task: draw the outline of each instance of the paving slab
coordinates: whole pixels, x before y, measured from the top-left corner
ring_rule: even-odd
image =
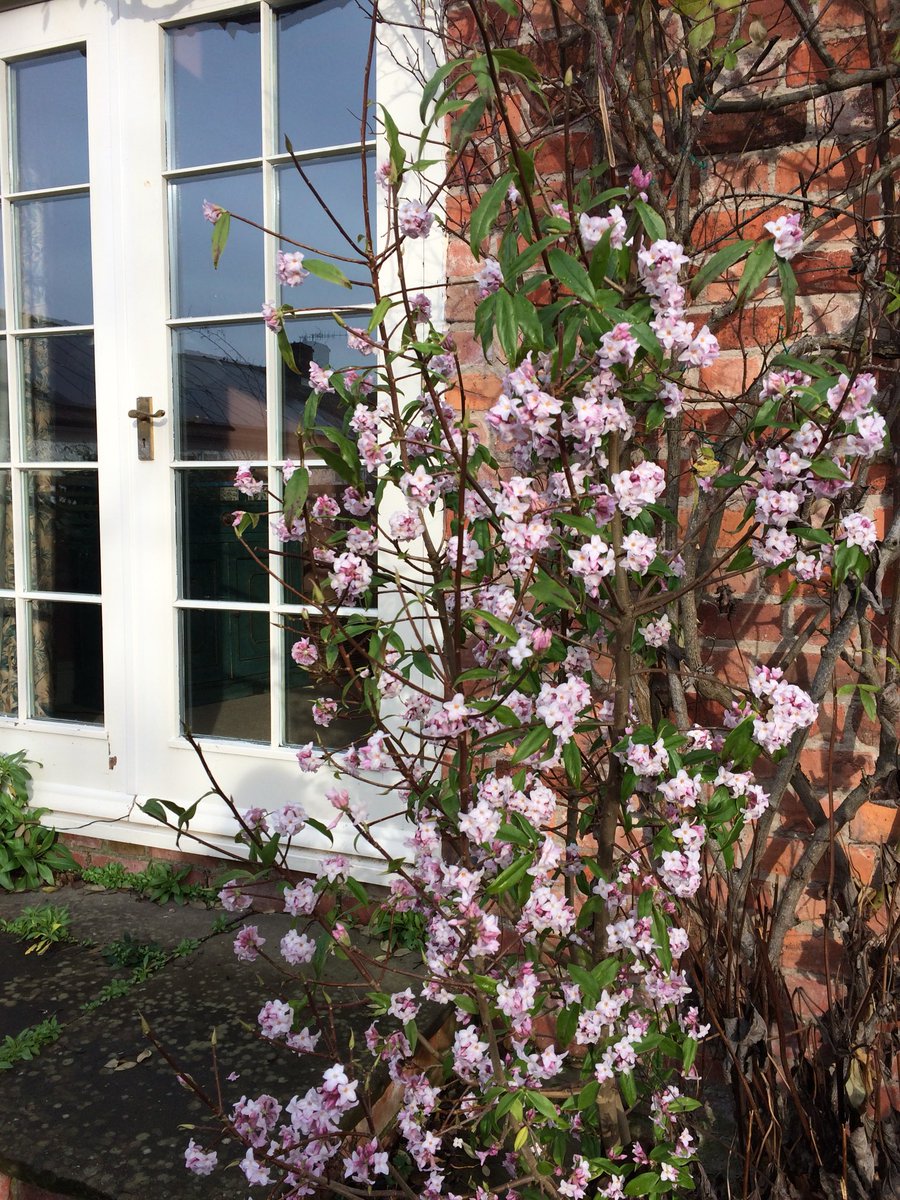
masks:
[[[201,906],[159,906],[128,893],[94,892],[74,886],[48,895],[0,896],[0,918],[16,916],[27,903],[67,904],[72,918],[72,934],[84,944],[53,947],[43,956],[27,955],[11,936],[0,933],[0,1038],[55,1014],[64,1026],[62,1036],[35,1059],[0,1073],[0,1171],[58,1194],[92,1200],[246,1200],[247,1189],[238,1171],[201,1178],[184,1171],[182,1151],[192,1133],[179,1127],[195,1123],[197,1142],[211,1141],[201,1128],[214,1128],[207,1111],[179,1082],[176,1071],[155,1051],[138,1064],[137,1056],[149,1046],[141,1028],[141,1013],[182,1070],[215,1094],[210,1038],[214,1027],[223,1089],[227,1102],[268,1091],[283,1101],[319,1083],[326,1063],[316,1055],[297,1055],[259,1040],[253,1030],[258,1010],[268,998],[292,999],[292,988],[264,959],[248,965],[235,960],[231,932],[209,937],[216,913]],[[193,955],[176,959],[125,995],[84,1014],[79,1007],[125,969],[114,970],[100,956],[102,947],[125,933],[170,950],[185,938],[207,938]],[[344,1001],[327,1015],[342,1043],[361,1038],[372,1017],[345,987],[338,991]],[[287,916],[255,913],[251,919],[272,947],[291,925]],[[350,963],[333,962],[328,976],[356,986],[359,977]],[[389,973],[381,984],[387,991],[405,987],[409,980]],[[219,1163],[241,1157],[235,1146],[229,1158],[227,1145]],[[137,1064],[119,1070],[107,1065],[113,1060]],[[223,1078],[232,1071],[239,1077],[231,1083]]]

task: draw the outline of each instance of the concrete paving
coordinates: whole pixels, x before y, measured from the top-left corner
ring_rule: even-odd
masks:
[[[77,943],[52,947],[44,956],[28,955],[11,935],[0,933],[0,1039],[54,1015],[64,1027],[62,1036],[33,1060],[0,1072],[0,1171],[59,1195],[98,1200],[246,1200],[248,1188],[237,1170],[200,1178],[183,1170],[183,1150],[190,1136],[208,1146],[213,1123],[201,1103],[178,1082],[177,1074],[156,1050],[137,1062],[149,1044],[141,1029],[141,1013],[183,1070],[216,1095],[210,1041],[214,1027],[225,1102],[269,1091],[283,1102],[319,1083],[327,1062],[314,1055],[299,1056],[259,1040],[253,1032],[259,1007],[269,998],[291,999],[297,992],[267,962],[238,963],[232,950],[233,932],[208,937],[218,913],[200,906],[157,905],[126,892],[97,892],[74,886],[50,894],[0,895],[0,918],[12,918],[27,905],[50,903],[68,906]],[[142,942],[155,942],[169,952],[184,938],[206,939],[192,955],[172,961],[150,979],[86,1014],[80,1008],[113,979],[129,972],[106,964],[101,949],[127,932]],[[341,1004],[330,1010],[339,1040],[360,1039],[371,1018],[355,990],[340,988]],[[251,919],[273,949],[291,922],[282,914],[254,914]],[[328,967],[330,980],[341,972],[348,986],[360,981],[352,965],[336,963]],[[220,1148],[219,1164],[241,1157],[234,1143]],[[409,979],[389,975],[382,983],[386,991],[406,987]],[[200,1132],[179,1128],[185,1124],[198,1125]]]

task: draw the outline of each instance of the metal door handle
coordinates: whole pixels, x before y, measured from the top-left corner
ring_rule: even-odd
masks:
[[[128,411],[127,416],[137,422],[136,430],[137,434],[138,457],[139,461],[149,461],[153,459],[153,421],[166,415],[164,410],[151,411],[152,397],[137,397],[136,402],[136,407]]]

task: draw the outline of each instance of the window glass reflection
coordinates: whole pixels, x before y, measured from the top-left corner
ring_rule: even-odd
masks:
[[[278,43],[279,141],[275,151],[283,151],[286,135],[297,151],[359,142],[364,104],[363,89],[371,26],[370,13],[356,0],[324,0],[278,15]],[[365,139],[374,136],[370,120]]]
[[[271,736],[269,622],[269,613],[229,612],[191,609],[182,611],[182,658],[184,665],[183,721],[193,734],[246,741],[269,742]]]
[[[260,231],[233,219],[228,242],[217,269],[213,266],[210,245],[211,225],[203,220],[202,203],[206,199],[258,223],[262,222],[262,188],[260,170],[207,174],[170,183],[174,236],[171,267],[172,287],[172,316],[191,317],[259,312],[263,297],[264,238]]]
[[[173,330],[174,371],[176,398],[178,453],[182,459],[197,461],[263,459],[267,456],[266,413],[265,332],[262,324],[250,325],[217,324]]]
[[[303,169],[313,187],[351,240],[343,238],[309,186],[292,163],[279,169],[281,230],[289,236],[295,236],[314,249],[313,257],[326,257],[330,254],[351,258],[364,246],[364,229],[360,159],[358,153],[303,161]],[[298,287],[282,289],[282,300],[301,308],[328,308],[371,302],[371,288],[360,282],[349,290],[311,275]],[[336,265],[352,280],[362,281],[367,278],[365,267],[337,261]],[[374,154],[366,157],[369,206],[373,221],[372,189]]]
[[[17,661],[15,603],[8,601],[0,604],[0,712],[6,715],[15,716],[18,710]]]
[[[283,453],[287,458],[297,454],[298,448],[297,430],[302,421],[307,402],[312,392],[309,380],[309,368],[313,362],[324,370],[351,367],[364,369],[372,367],[375,360],[349,348],[345,331],[331,318],[312,318],[287,322],[285,327],[299,373],[289,370],[282,361],[283,414],[282,427]],[[345,406],[336,394],[327,392],[319,396],[316,413],[316,425],[342,429]],[[348,325],[360,324],[364,328],[368,323],[368,314],[344,314]],[[306,434],[306,447],[317,444],[315,433]],[[331,444],[321,439],[324,445]]]
[[[268,575],[254,560],[248,546],[265,562],[267,555],[268,531],[267,509],[269,500],[265,495],[252,499],[240,494],[220,468],[179,471],[179,499],[182,546],[182,587],[184,598],[269,603]],[[256,527],[248,526],[243,535],[246,546],[236,536],[233,526],[234,510],[248,511],[261,514]],[[254,476],[265,480],[266,472],[256,468]]]
[[[96,469],[28,472],[28,536],[30,555],[30,586],[36,591],[82,593],[96,595],[100,593],[100,550],[98,478]]]
[[[22,326],[27,328],[91,324],[93,320],[91,259],[90,202],[88,196],[79,194],[19,202],[15,202],[20,318]]]
[[[167,30],[169,61],[169,96],[168,155],[170,167],[176,168],[259,157],[261,150],[260,86],[260,24],[257,16],[246,15],[220,20],[202,21]]]
[[[21,338],[24,431],[24,454],[28,461],[91,461],[97,458],[97,440],[94,353],[94,339],[92,333]]]
[[[43,601],[31,604],[31,644],[34,717],[102,725],[104,717],[101,610],[99,604]]]
[[[89,180],[87,118],[86,61],[84,48],[16,62],[10,66],[13,115],[12,129],[15,188],[20,191],[37,190],[60,186],[86,184]]]

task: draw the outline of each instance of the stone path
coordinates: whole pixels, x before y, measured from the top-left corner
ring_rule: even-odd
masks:
[[[137,1063],[148,1043],[141,1030],[140,1013],[183,1068],[214,1095],[210,1035],[217,1030],[217,1052],[227,1101],[269,1090],[283,1101],[319,1083],[326,1063],[314,1056],[298,1056],[261,1042],[241,1022],[253,1024],[264,1000],[291,997],[279,975],[262,960],[247,965],[236,961],[229,933],[208,938],[193,955],[173,961],[127,994],[83,1015],[79,1007],[124,970],[110,967],[101,956],[102,947],[126,933],[171,951],[183,938],[206,938],[218,913],[199,906],[159,906],[127,892],[92,892],[82,887],[25,896],[0,895],[0,918],[15,917],[27,904],[66,904],[71,912],[73,936],[95,944],[54,946],[43,956],[27,955],[11,935],[0,933],[0,1039],[53,1015],[65,1026],[61,1038],[33,1060],[0,1073],[0,1172],[58,1195],[98,1200],[246,1200],[247,1188],[239,1171],[199,1178],[183,1170],[183,1149],[191,1135],[179,1125],[210,1123],[202,1104],[179,1084],[175,1073],[156,1051]],[[335,1019],[340,1038],[360,1037],[372,1018],[361,1004]],[[252,920],[273,947],[290,925],[282,914],[254,914]],[[359,979],[349,964],[342,964],[347,982]],[[136,1065],[117,1070],[107,1064],[113,1060]],[[223,1078],[233,1070],[240,1077],[230,1084]],[[338,963],[328,969],[330,979],[342,968]],[[10,1195],[37,1195],[23,1187]],[[219,1161],[230,1161],[226,1146]]]

